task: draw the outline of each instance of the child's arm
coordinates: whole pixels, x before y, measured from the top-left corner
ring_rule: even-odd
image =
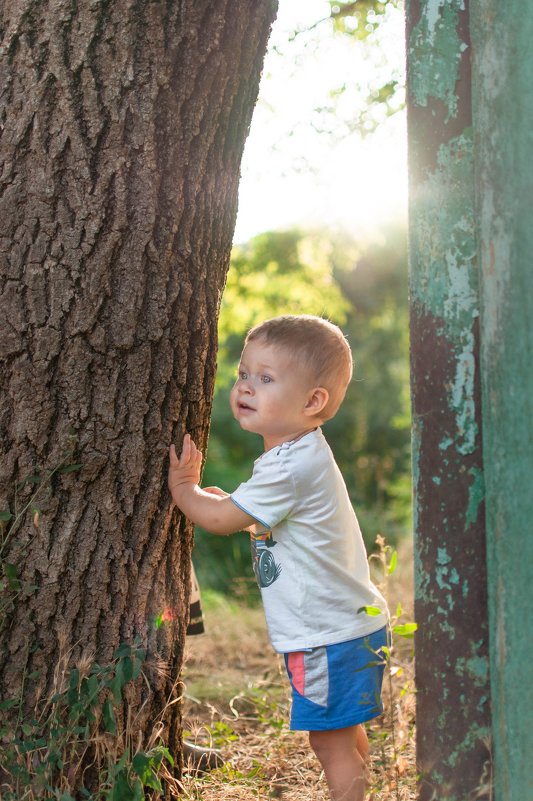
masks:
[[[202,491],[212,494],[217,495],[225,498],[229,497],[229,493],[226,492],[220,488],[215,486],[210,487],[204,487]],[[242,529],[242,530],[250,533],[255,534],[257,529],[257,522],[253,517],[253,524]]]
[[[199,485],[202,454],[197,449],[189,434],[185,434],[182,452],[179,458],[176,453],[174,444],[170,449],[170,464],[168,476],[168,483],[175,505],[192,521],[211,533],[224,535],[243,530],[256,522],[254,518],[239,509],[228,496],[200,489]]]

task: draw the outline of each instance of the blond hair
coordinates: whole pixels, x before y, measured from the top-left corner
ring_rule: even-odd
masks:
[[[311,315],[284,315],[261,322],[247,333],[245,344],[259,340],[271,346],[282,348],[289,351],[310,374],[315,385],[324,387],[329,393],[328,403],[319,416],[325,421],[333,417],[341,404],[352,376],[353,368],[351,349],[346,338],[338,326],[325,319]]]

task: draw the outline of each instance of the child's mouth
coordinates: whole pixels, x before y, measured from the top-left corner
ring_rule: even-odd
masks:
[[[254,411],[254,409],[245,403],[241,402],[238,405],[239,410],[244,411]]]

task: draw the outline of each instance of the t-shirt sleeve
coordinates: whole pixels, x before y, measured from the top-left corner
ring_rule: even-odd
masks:
[[[237,506],[257,520],[267,528],[271,529],[290,514],[295,504],[296,496],[292,476],[286,468],[278,463],[268,463],[262,459],[255,464],[252,476],[248,481],[241,484],[230,496],[232,500]]]

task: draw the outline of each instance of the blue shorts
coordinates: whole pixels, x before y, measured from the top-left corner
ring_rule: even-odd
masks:
[[[379,649],[388,644],[388,629],[385,627],[378,631],[360,638],[337,644],[284,654],[285,662],[292,689],[292,702],[290,726],[293,730],[315,731],[339,729],[353,726],[379,716],[383,711],[381,691],[385,660]]]

